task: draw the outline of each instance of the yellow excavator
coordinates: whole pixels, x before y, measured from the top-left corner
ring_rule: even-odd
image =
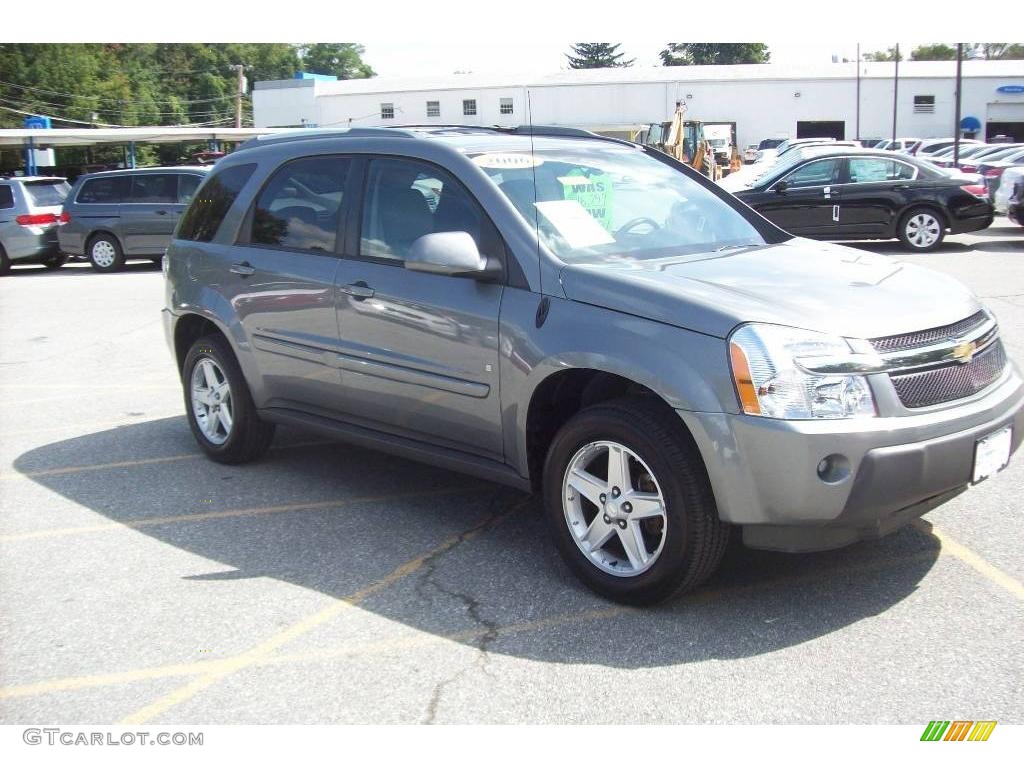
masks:
[[[723,176],[724,167],[716,162],[713,148],[705,137],[703,122],[685,119],[686,106],[684,101],[678,101],[672,121],[649,124],[634,133],[632,140],[647,146],[652,146],[686,164],[710,179],[717,181]],[[729,165],[729,172],[737,170],[743,165],[734,139],[732,154]]]

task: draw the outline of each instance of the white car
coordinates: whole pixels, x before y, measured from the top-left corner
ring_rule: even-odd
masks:
[[[744,149],[743,156],[744,163],[753,163],[757,161],[759,152],[758,148],[758,144],[750,144]]]
[[[908,153],[914,145],[918,143],[921,139],[913,138],[898,138],[894,140],[889,139],[873,147],[873,149],[880,150],[886,150],[895,152]]]
[[[1013,193],[1015,186],[1019,181],[1024,180],[1024,167],[1012,167],[1004,171],[1001,177],[1000,182],[993,196],[993,202],[996,213],[1006,215],[1008,208],[1008,202]]]

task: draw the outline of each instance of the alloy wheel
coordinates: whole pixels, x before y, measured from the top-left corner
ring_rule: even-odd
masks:
[[[113,265],[116,259],[116,251],[112,243],[106,240],[98,240],[92,245],[91,254],[93,260],[96,265],[102,268],[107,268]]]
[[[932,246],[939,238],[941,231],[940,223],[935,216],[929,213],[921,212],[910,217],[906,224],[906,238],[915,248],[926,248]]]
[[[564,516],[574,541],[586,557],[599,569],[614,576],[627,577],[639,575],[655,564],[664,547],[668,521],[663,493],[649,467],[638,455],[620,443],[609,441],[597,441],[583,446],[570,460],[563,479],[562,496]]]
[[[214,444],[221,445],[230,437],[233,424],[233,406],[230,386],[222,369],[212,358],[204,357],[198,360],[192,371],[190,392],[195,420],[205,438]]]

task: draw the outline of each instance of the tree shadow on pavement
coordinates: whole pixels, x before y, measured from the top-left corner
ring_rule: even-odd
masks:
[[[135,529],[127,544],[139,534],[225,566],[196,572],[194,558],[169,558],[183,569],[160,577],[195,582],[198,594],[211,580],[230,590],[234,580],[269,577],[338,598],[349,596],[445,541],[473,529],[476,533],[424,561],[418,569],[361,602],[359,607],[416,629],[496,653],[540,661],[636,668],[753,656],[804,643],[883,612],[911,595],[938,557],[937,540],[913,528],[837,551],[806,555],[755,552],[733,545],[719,573],[698,591],[661,606],[642,610],[626,609],[596,597],[575,581],[549,542],[536,498],[468,477],[290,430],[280,430],[273,450],[256,465],[220,466],[199,456],[183,416],[131,424],[45,445],[18,456],[14,467],[36,483],[92,511],[116,526],[76,535],[102,537],[129,525]],[[61,514],[35,510],[14,513],[7,530],[35,531],[68,527]],[[69,553],[87,541],[69,538]],[[82,468],[102,460],[106,468]]]

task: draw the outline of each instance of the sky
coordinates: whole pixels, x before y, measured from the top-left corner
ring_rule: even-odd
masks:
[[[364,58],[382,78],[414,75],[441,75],[459,72],[494,73],[551,72],[569,68],[564,54],[570,50],[570,43],[501,40],[482,43],[454,43],[419,45],[412,43],[366,42]],[[836,43],[828,45],[803,45],[789,42],[769,44],[772,62],[783,64],[830,64],[833,55],[854,60],[856,56],[856,43]],[[636,66],[655,66],[661,64],[658,54],[665,46],[665,42],[653,41],[623,42],[620,50],[629,58],[636,58]],[[884,50],[895,43],[861,43],[861,52]],[[909,51],[919,43],[901,43],[901,50]],[[429,48],[429,55],[423,55]]]

